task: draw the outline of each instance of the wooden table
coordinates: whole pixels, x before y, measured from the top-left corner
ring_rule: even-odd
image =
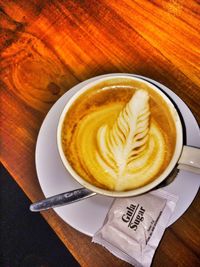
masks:
[[[0,0],[1,42],[1,64],[0,68],[1,82],[1,159],[4,165],[19,185],[33,202],[44,198],[38,182],[35,169],[34,156],[37,135],[42,122],[48,111],[58,98],[74,85],[88,78],[101,74],[116,72],[125,72],[143,75],[159,81],[173,90],[190,107],[198,122],[200,122],[200,37],[199,33],[200,21],[200,7],[197,1],[178,0],[164,1],[131,0],[67,1],[29,1],[25,0],[15,1],[6,1]],[[199,206],[200,193],[188,210],[177,222],[167,229],[155,256],[152,266],[200,266],[200,227]],[[82,266],[92,267],[117,266],[128,266],[128,264],[117,259],[99,245],[92,244],[90,238],[76,231],[66,224],[52,211],[41,213],[52,228]]]

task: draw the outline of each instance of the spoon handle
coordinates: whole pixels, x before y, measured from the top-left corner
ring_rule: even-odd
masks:
[[[96,193],[93,192],[85,188],[80,188],[75,190],[74,190],[56,195],[45,199],[34,203],[30,205],[30,210],[34,212],[36,212],[65,205],[70,204],[77,201],[82,200],[95,195]]]

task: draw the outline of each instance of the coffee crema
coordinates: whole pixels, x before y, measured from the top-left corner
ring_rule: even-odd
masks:
[[[148,85],[139,81],[126,78],[116,78],[101,82],[89,89],[78,97],[69,109],[64,120],[62,130],[62,147],[65,155],[69,163],[78,175],[90,183],[101,188],[113,191],[125,191],[137,188],[149,183],[161,174],[169,164],[173,155],[176,143],[176,129],[172,115],[166,103],[162,97]]]

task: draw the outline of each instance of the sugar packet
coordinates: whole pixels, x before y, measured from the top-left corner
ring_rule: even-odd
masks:
[[[168,224],[170,218],[175,208],[178,198],[174,195],[161,189],[159,189],[145,194],[129,198],[119,198],[114,201],[106,217],[102,227],[93,237],[92,241],[101,245],[108,249],[113,254],[119,258],[137,267],[149,267],[151,264],[153,256]]]

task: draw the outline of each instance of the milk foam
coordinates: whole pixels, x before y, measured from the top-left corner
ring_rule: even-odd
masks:
[[[144,186],[152,181],[162,173],[168,165],[172,157],[176,141],[176,131],[173,120],[166,104],[160,96],[147,87],[142,88],[141,84],[131,82],[124,87],[125,81],[115,82],[115,88],[107,87],[103,91],[104,85],[99,85],[80,97],[73,105],[68,112],[63,125],[62,136],[63,149],[66,156],[73,169],[84,179],[95,186],[109,190],[118,191],[125,191]]]
[[[98,130],[97,137],[98,150],[96,153],[96,157],[99,164],[114,180],[114,189],[118,191],[124,190],[128,187],[131,187],[135,183],[138,178],[138,175],[148,177],[154,175],[159,169],[164,159],[164,140],[157,127],[153,124],[150,129],[149,121],[150,119],[149,94],[144,90],[137,90],[136,92],[120,113],[112,127],[110,129],[108,125],[104,125]],[[149,160],[154,152],[156,151],[157,155],[154,161],[149,164]]]

